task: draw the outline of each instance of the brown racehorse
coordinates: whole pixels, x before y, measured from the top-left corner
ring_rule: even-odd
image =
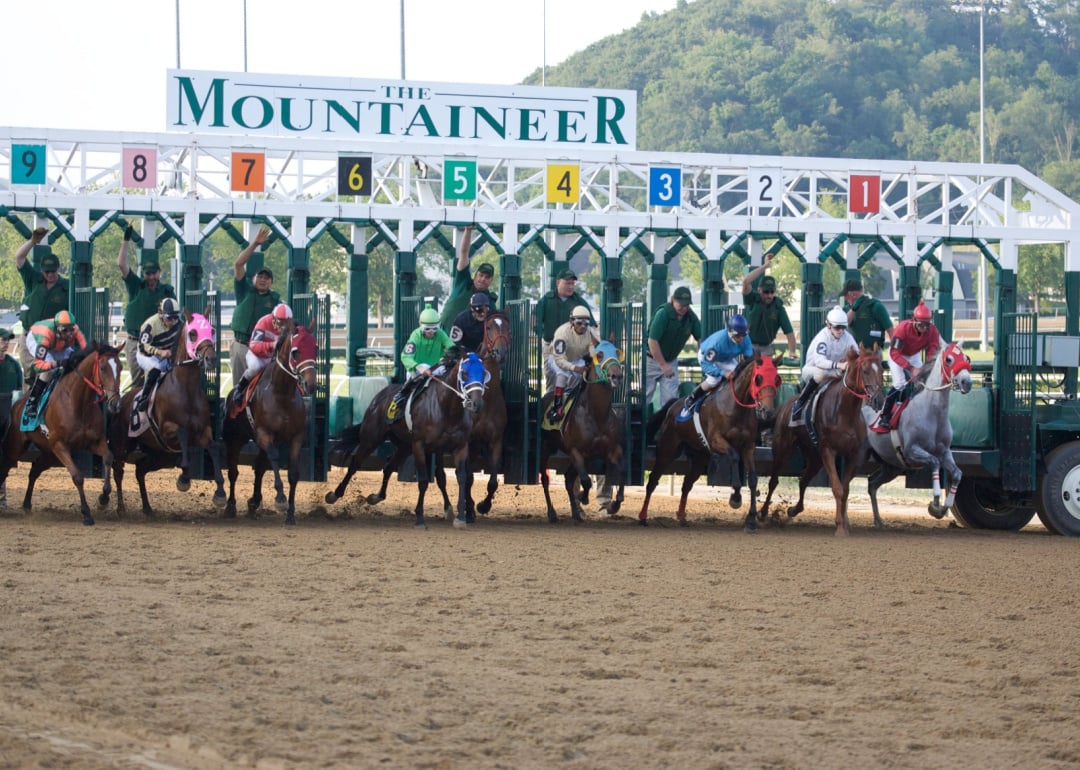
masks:
[[[300,472],[300,452],[307,429],[307,415],[303,397],[315,393],[317,345],[313,335],[290,319],[284,327],[276,344],[273,356],[251,388],[245,404],[238,414],[228,414],[223,425],[223,437],[227,453],[229,492],[224,515],[235,518],[237,512],[235,490],[241,448],[247,441],[254,440],[258,448],[254,466],[254,494],[247,502],[248,513],[254,514],[262,503],[262,480],[266,471],[272,467],[274,474],[275,506],[286,511],[286,524],[295,525],[295,494]],[[289,493],[286,499],[280,473],[279,443],[286,443],[288,447],[288,471]]]
[[[724,381],[706,397],[692,419],[682,422],[677,420],[683,404],[682,398],[672,401],[652,418],[650,426],[659,424],[656,440],[655,461],[647,484],[645,497],[638,522],[646,526],[650,498],[662,475],[669,472],[676,458],[684,450],[690,461],[690,469],[684,477],[677,517],[680,525],[686,526],[686,505],[689,492],[696,480],[706,472],[711,455],[737,454],[746,473],[751,504],[743,525],[748,532],[756,529],[757,471],[754,457],[760,421],[772,419],[776,406],[776,395],[781,383],[777,367],[782,356],[773,359],[756,355],[737,366],[729,380]],[[731,507],[736,509],[741,506],[741,487],[735,486],[729,500]]]
[[[866,401],[877,411],[885,401],[882,384],[883,372],[880,354],[876,343],[872,349],[849,350],[843,375],[820,394],[811,417],[808,404],[804,414],[811,419],[819,440],[816,447],[805,425],[790,426],[790,413],[796,399],[789,400],[778,411],[772,442],[773,468],[767,496],[759,516],[763,520],[767,517],[772,495],[778,483],[779,474],[797,447],[800,451],[806,466],[800,478],[798,503],[787,511],[790,518],[798,515],[803,509],[805,491],[810,481],[824,465],[836,503],[835,523],[837,537],[850,534],[847,508],[851,479],[867,453],[867,431],[861,408]]]
[[[122,488],[126,461],[130,452],[137,448],[142,449],[142,456],[134,463],[144,515],[153,516],[154,512],[148,498],[145,479],[148,472],[173,467],[179,457],[181,472],[176,483],[178,491],[186,492],[190,487],[190,469],[192,449],[209,450],[214,467],[215,486],[214,505],[224,506],[226,498],[223,487],[221,445],[213,440],[213,424],[202,375],[203,370],[213,365],[216,357],[213,327],[205,316],[195,313],[187,319],[172,359],[172,369],[159,381],[153,403],[148,407],[149,427],[136,438],[129,438],[128,431],[132,407],[138,391],[134,388],[123,397],[119,418],[110,422],[110,443],[114,451],[113,471],[116,483],[117,511],[122,515],[126,510]]]
[[[583,522],[583,505],[588,503],[592,483],[587,468],[589,461],[602,458],[606,464],[605,475],[617,480],[618,490],[609,510],[612,516],[617,512],[624,498],[625,470],[623,459],[623,428],[621,420],[612,409],[613,393],[621,382],[623,374],[618,352],[610,342],[602,341],[597,344],[594,358],[586,361],[583,384],[558,430],[542,429],[539,467],[549,522],[556,523],[559,518],[550,498],[548,463],[551,456],[561,448],[568,456],[569,460],[565,474],[565,484],[574,522]],[[550,395],[544,398],[542,405],[545,414],[551,401]],[[582,490],[580,496],[575,494],[576,484],[580,480]]]
[[[12,407],[11,425],[4,442],[4,454],[0,469],[0,483],[4,482],[23,454],[29,442],[34,442],[41,454],[32,462],[22,508],[31,511],[33,490],[37,479],[44,470],[62,464],[68,471],[80,495],[80,508],[85,526],[95,524],[84,491],[84,477],[72,458],[72,451],[89,450],[103,459],[104,473],[102,505],[110,492],[113,457],[106,440],[101,404],[105,403],[110,413],[115,414],[120,407],[119,382],[121,369],[118,350],[109,346],[100,346],[95,342],[85,350],[76,352],[65,362],[61,373],[40,413],[39,426],[31,432],[24,432],[19,429],[26,398],[22,397]]]
[[[486,496],[476,504],[477,513],[488,514],[499,483],[498,476],[502,472],[504,436],[507,422],[507,409],[501,385],[501,369],[509,354],[512,343],[512,334],[509,320],[505,314],[497,312],[488,315],[484,323],[484,338],[478,352],[490,377],[484,395],[482,410],[474,421],[470,442],[470,450],[473,458],[480,458],[488,476]]]

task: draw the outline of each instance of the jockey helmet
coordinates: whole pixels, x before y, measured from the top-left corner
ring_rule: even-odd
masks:
[[[587,320],[590,319],[590,313],[587,307],[581,305],[577,305],[571,311],[570,316],[571,320],[579,319],[583,319]]]
[[[281,322],[292,319],[293,317],[293,312],[290,306],[284,303],[279,303],[272,309],[272,316],[274,320]]]
[[[437,331],[440,318],[438,312],[428,304],[420,315],[419,321],[424,332],[433,332]]]
[[[61,332],[72,330],[76,323],[73,315],[67,310],[61,310],[54,316],[54,321],[56,329]]]
[[[180,315],[180,309],[176,300],[172,298],[163,298],[159,305],[159,314],[165,319],[174,320],[178,320]]]
[[[470,303],[471,307],[476,308],[481,306],[486,307],[490,307],[490,296],[485,292],[476,292],[471,296]]]
[[[932,319],[932,314],[930,310],[923,301],[920,301],[913,312],[913,319],[917,322],[922,322],[929,323]]]
[[[748,330],[748,324],[744,316],[740,314],[733,314],[727,321],[726,326],[729,334],[734,334],[745,335]]]
[[[828,326],[835,328],[846,328],[848,325],[848,318],[846,313],[838,306],[834,306],[829,312],[826,319]]]

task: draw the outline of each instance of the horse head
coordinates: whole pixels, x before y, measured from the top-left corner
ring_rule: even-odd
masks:
[[[847,365],[843,379],[843,384],[848,391],[867,402],[874,410],[880,410],[884,404],[885,396],[883,382],[883,368],[879,348],[876,343],[870,348],[866,348],[860,343],[858,351],[851,349],[846,358]]]
[[[778,365],[782,358],[782,354],[778,354],[776,359],[755,354],[749,388],[749,396],[755,407],[758,419],[764,421],[772,420],[776,407],[776,398],[782,382],[778,369]]]
[[[184,343],[188,360],[197,360],[205,368],[212,364],[216,356],[216,339],[213,326],[207,317],[201,314],[193,313],[187,321],[184,333]]]
[[[481,358],[489,358],[497,365],[501,366],[508,358],[512,342],[512,333],[509,319],[504,313],[495,312],[488,315],[484,322],[484,334],[483,341],[478,352]]]
[[[954,341],[944,347],[940,355],[940,373],[943,384],[949,383],[953,389],[958,390],[963,394],[967,394],[972,389],[971,364],[970,358],[963,351],[960,345]]]
[[[91,346],[73,356],[70,360],[73,367],[95,394],[94,403],[104,403],[111,414],[119,413],[121,405],[120,392],[120,381],[121,367],[118,349],[94,342]]]
[[[457,371],[457,389],[462,395],[465,408],[474,414],[479,413],[483,406],[483,397],[489,376],[478,354],[470,352],[460,361]]]
[[[300,384],[306,397],[315,394],[317,383],[317,342],[312,333],[305,326],[294,326],[289,355],[289,369]]]
[[[596,382],[609,382],[613,389],[617,389],[621,384],[623,376],[623,354],[613,343],[603,340],[595,346],[592,362],[596,373]]]

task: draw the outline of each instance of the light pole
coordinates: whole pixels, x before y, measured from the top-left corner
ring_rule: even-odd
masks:
[[[243,0],[243,70],[246,74],[248,70],[248,33],[247,10],[247,0]]]
[[[543,44],[542,61],[542,86],[546,86],[546,0],[543,0],[543,36],[542,40]]]
[[[979,131],[980,167],[985,163],[985,89],[984,38],[985,0],[980,0],[979,9]],[[988,351],[989,328],[987,295],[989,290],[988,271],[988,262],[985,255],[980,252],[980,286],[978,303],[980,319],[980,351]],[[980,174],[979,181],[980,188],[983,180]]]
[[[406,75],[405,31],[405,0],[400,0],[400,53],[401,57],[400,72],[400,79],[405,81]]]

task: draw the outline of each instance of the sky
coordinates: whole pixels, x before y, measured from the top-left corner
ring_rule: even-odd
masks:
[[[645,12],[663,13],[675,7],[675,0],[247,0],[247,71],[271,74],[398,79],[401,74],[401,8],[405,11],[405,80],[495,84],[516,84],[546,63],[549,68],[596,41],[634,26]],[[4,4],[5,33],[0,53],[0,126],[164,133],[166,120],[166,72],[179,64],[181,69],[245,72],[244,17],[245,0],[40,0]],[[177,6],[180,14],[179,46],[176,26]]]

